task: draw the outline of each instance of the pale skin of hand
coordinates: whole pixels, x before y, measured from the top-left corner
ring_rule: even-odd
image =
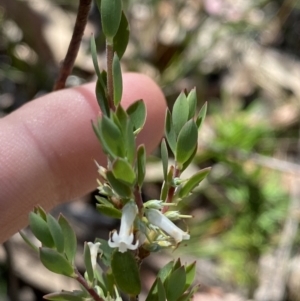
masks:
[[[96,188],[97,170],[94,160],[105,166],[107,161],[101,150],[100,144],[93,132],[91,125],[91,120],[96,120],[101,114],[94,94],[95,84],[91,83],[74,88],[53,92],[28,103],[14,112],[0,120],[0,244],[28,224],[28,213],[37,205],[41,205],[44,209],[49,210],[59,204],[76,198],[86,194]],[[144,143],[149,154],[158,144],[163,134],[163,128],[166,105],[165,99],[160,89],[154,81],[145,75],[133,73],[128,73],[123,75],[123,94],[122,103],[125,108],[137,99],[144,99],[147,109],[147,120],[144,128],[138,137],[138,143]]]

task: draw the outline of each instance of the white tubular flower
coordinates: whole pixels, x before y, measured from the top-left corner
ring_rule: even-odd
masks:
[[[97,260],[97,256],[99,251],[99,247],[101,244],[100,242],[94,243],[90,242],[86,243],[88,244],[90,251],[91,257],[91,261],[93,270],[97,269],[96,268]]]
[[[113,233],[108,242],[109,246],[112,248],[119,248],[119,252],[123,253],[127,251],[127,249],[133,250],[137,249],[138,245],[139,245],[139,241],[137,240],[135,244],[133,244],[134,237],[133,232],[133,224],[135,219],[138,212],[138,210],[136,204],[132,202],[129,202],[123,207],[122,212],[121,223],[120,227],[119,234],[115,231]]]
[[[150,209],[146,210],[146,215],[149,222],[154,225],[160,228],[165,232],[175,239],[176,243],[178,243],[182,241],[182,240],[186,240],[190,239],[190,235],[186,232],[183,231],[179,228],[171,221],[164,215],[159,211],[154,209]]]

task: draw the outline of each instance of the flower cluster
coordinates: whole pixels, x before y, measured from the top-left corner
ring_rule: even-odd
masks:
[[[111,248],[118,248],[119,252],[123,253],[129,250],[135,250],[143,242],[138,239],[135,240],[133,231],[134,227],[134,222],[137,217],[138,211],[137,207],[135,203],[130,201],[123,207],[122,212],[121,223],[119,233],[115,230],[113,231],[108,243]],[[183,240],[189,240],[190,236],[188,233],[183,231],[178,227],[164,214],[159,209],[145,208],[145,216],[146,216],[151,228],[155,228],[161,230],[168,235],[173,238],[176,244],[180,243]],[[180,217],[181,215],[177,211],[173,211]],[[156,201],[157,205],[158,204],[163,202]],[[144,236],[143,234],[139,233],[139,236]],[[183,216],[186,217],[191,217],[189,216]],[[174,214],[170,215],[173,216]]]

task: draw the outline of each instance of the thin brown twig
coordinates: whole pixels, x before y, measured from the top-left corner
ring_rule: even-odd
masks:
[[[96,301],[104,301],[97,293],[94,289],[90,287],[85,279],[76,268],[75,272],[77,276],[75,279],[88,291],[92,298]]]
[[[68,49],[66,56],[61,66],[58,77],[56,81],[53,89],[54,91],[59,90],[65,88],[66,78],[71,74],[74,64],[75,60],[77,56],[82,38],[87,21],[91,5],[91,0],[80,0],[78,11],[74,28],[73,33]]]

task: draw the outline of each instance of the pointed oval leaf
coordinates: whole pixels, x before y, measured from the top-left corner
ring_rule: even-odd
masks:
[[[120,289],[126,293],[134,296],[139,294],[141,290],[141,284],[138,266],[136,260],[131,252],[126,252],[122,253],[116,250],[113,254],[112,259],[111,265],[113,274],[116,282]]]
[[[128,117],[127,122],[125,136],[126,152],[126,156],[129,163],[133,164],[135,158],[136,150],[136,143],[135,136],[133,130],[133,125],[130,119]]]
[[[168,151],[165,139],[162,139],[161,146],[161,158],[163,167],[163,171],[164,179],[165,180],[167,179],[168,167]]]
[[[138,130],[142,128],[144,126],[146,118],[146,108],[145,104],[143,100],[138,100],[132,104],[128,107],[126,111],[129,116],[134,127],[134,130]]]
[[[29,223],[32,231],[36,238],[41,241],[42,245],[51,248],[55,247],[54,246],[54,241],[49,229],[48,226],[47,222],[40,216],[35,213],[31,212],[29,215]]]
[[[113,58],[113,79],[114,97],[114,103],[116,107],[120,102],[122,97],[123,86],[122,79],[121,67],[119,59],[117,55],[115,54]]]
[[[38,252],[39,251],[38,247],[36,247],[32,241],[21,231],[19,231],[19,235],[20,234],[22,238],[28,246],[32,248],[35,252]]]
[[[126,112],[123,108],[121,104],[119,104],[116,108],[115,115],[119,122],[121,128],[119,129],[123,132],[126,132],[127,120],[128,116]]]
[[[118,157],[123,157],[125,152],[123,142],[123,138],[121,133],[118,127],[112,120],[105,116],[103,116],[100,122],[100,126],[99,133],[101,137],[101,141],[105,145],[105,149],[109,151],[109,156],[110,154],[113,158]]]
[[[176,270],[182,266],[180,258],[178,258],[174,264],[172,269],[172,273]]]
[[[158,278],[157,285],[157,289],[158,293],[157,291],[158,299],[156,300],[161,301],[165,301],[166,299],[166,293],[162,282],[160,278]]]
[[[172,117],[170,112],[167,108],[165,120],[165,135],[168,143],[173,153],[174,154],[175,154],[176,148],[176,136],[172,121]]]
[[[112,218],[121,219],[122,215],[121,211],[115,208],[106,206],[106,205],[97,204],[96,206],[98,211],[103,214],[107,216]]]
[[[166,279],[169,275],[172,270],[174,263],[174,261],[171,261],[167,263],[159,272],[157,277],[160,278],[163,283],[164,283]]]
[[[181,169],[183,164],[188,160],[194,151],[195,148],[197,144],[198,134],[198,130],[194,120],[189,120],[183,127],[180,132],[178,137],[176,150],[176,154],[175,159],[178,164],[180,169]]]
[[[196,262],[194,262],[189,265],[185,267],[186,273],[186,279],[185,290],[186,290],[193,284],[196,274]]]
[[[130,186],[129,186],[122,182],[116,179],[111,171],[108,171],[107,174],[107,179],[110,184],[112,188],[120,197],[128,198],[132,197],[130,196],[132,195]]]
[[[72,266],[64,256],[55,250],[48,248],[40,248],[40,259],[44,266],[49,270],[55,273],[60,274],[71,277],[75,277],[74,271]]]
[[[145,146],[140,144],[137,150],[137,172],[138,182],[138,186],[141,187],[144,181],[145,176],[146,172],[146,153]]]
[[[84,261],[89,281],[92,283],[94,278],[94,271],[92,266],[91,255],[90,249],[86,241],[84,244]]]
[[[175,301],[184,293],[185,289],[186,279],[186,275],[185,268],[182,266],[176,270],[169,276],[165,285],[166,294],[167,298],[168,301]]]
[[[113,162],[112,167],[112,171],[115,178],[124,182],[127,184],[132,185],[134,184],[136,179],[136,175],[132,167],[126,160],[121,158],[118,158]]]
[[[189,105],[189,112],[188,119],[190,119],[194,117],[196,112],[197,104],[197,99],[196,88],[193,88],[190,92],[187,98],[187,101]]]
[[[54,242],[56,248],[59,253],[63,253],[64,251],[64,238],[62,230],[58,222],[54,217],[49,214],[47,216],[47,221],[48,227],[53,238]]]
[[[111,39],[115,36],[118,30],[121,21],[122,11],[122,1],[120,0],[101,0],[101,9],[100,13],[101,13],[102,28],[103,32],[106,37],[106,38]]]
[[[183,127],[186,123],[188,119],[189,113],[189,104],[187,100],[186,96],[184,92],[181,92],[174,104],[172,112],[172,121],[176,135],[177,136]]]
[[[101,73],[99,68],[97,54],[97,50],[94,35],[91,36],[90,44],[92,59],[95,71],[96,71],[96,76],[97,74],[98,79],[101,79]]]
[[[169,187],[168,183],[166,182],[168,181],[164,181],[162,186],[160,196],[160,200],[161,200],[165,201],[167,198]]]
[[[96,84],[95,90],[97,101],[101,110],[102,114],[108,116],[109,116],[109,107],[108,100],[107,100],[105,88],[103,86],[100,79],[98,77]]]
[[[73,265],[77,248],[77,240],[76,235],[73,229],[65,217],[61,214],[60,215],[58,221],[61,227],[64,238],[65,251],[64,251],[69,262]]]
[[[129,39],[129,25],[126,17],[124,13],[125,12],[122,12],[121,21],[120,20],[120,25],[116,34],[113,39],[113,48],[114,50],[117,54],[120,59],[121,59],[127,47]]]
[[[211,168],[206,168],[199,171],[195,174],[189,179],[188,179],[186,183],[184,184],[179,192],[179,197],[182,198],[183,198],[189,195],[201,182],[208,174],[210,172]]]
[[[158,287],[157,289],[158,283],[157,285],[159,277],[158,279],[157,277],[153,284],[150,290],[149,291],[148,295],[145,301],[157,301],[158,297]]]
[[[107,198],[99,196],[96,195],[95,197],[98,202],[102,205],[105,205],[106,207],[110,207],[114,208],[114,206]]]
[[[182,172],[190,165],[194,158],[197,152],[197,147],[198,149],[197,145],[196,145],[194,150],[189,158],[183,165],[181,171]]]
[[[198,128],[199,131],[205,119],[207,111],[207,102],[205,102],[205,103],[202,107],[198,115],[196,120],[196,124]]]
[[[43,220],[47,221],[47,214],[45,210],[40,206],[36,206],[34,209],[34,212],[40,216],[40,218],[41,216]]]

